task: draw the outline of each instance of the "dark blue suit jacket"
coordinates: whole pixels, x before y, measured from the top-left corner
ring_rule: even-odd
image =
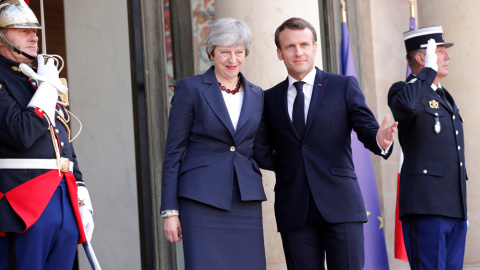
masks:
[[[253,159],[253,144],[256,133],[261,120],[263,108],[263,91],[258,87],[247,81],[244,76],[240,73],[241,78],[245,91],[240,117],[235,131],[212,67],[205,74],[182,79],[177,86],[172,102],[169,120],[169,126],[162,177],[162,210],[179,209],[178,202],[178,197],[184,197],[227,210],[231,209],[233,181],[236,176],[238,180],[242,200],[266,200],[262,182],[262,178],[258,165]]]
[[[466,182],[467,176],[465,165],[465,150],[463,126],[463,122],[458,109],[451,95],[446,91],[447,98],[453,107],[453,112],[430,86],[438,75],[432,68],[424,68],[415,76],[410,76],[406,82],[397,82],[391,86],[388,96],[388,103],[398,124],[398,135],[404,156],[404,160],[401,171],[399,194],[399,215],[417,214],[438,215],[457,218],[467,218]],[[437,120],[441,126],[438,133],[433,129]]]
[[[375,154],[380,155],[381,151],[376,141],[376,134],[379,126],[373,114],[366,105],[364,96],[358,85],[356,78],[328,73],[317,68],[312,97],[307,117],[306,132],[303,140],[298,134],[287,112],[287,97],[288,79],[265,92],[264,121],[257,137],[256,148],[256,157],[263,168],[275,170],[276,177],[275,194],[275,211],[278,230],[283,231],[296,229],[302,226],[306,219],[309,202],[309,193],[311,193],[320,213],[329,223],[367,222],[366,209],[354,169],[351,146],[351,136],[352,128],[357,133],[360,141]],[[268,144],[274,152],[273,163],[270,158]]]

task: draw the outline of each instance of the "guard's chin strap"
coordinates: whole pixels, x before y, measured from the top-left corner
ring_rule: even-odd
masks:
[[[36,58],[24,52],[19,49],[9,41],[6,39],[4,35],[0,32],[0,41],[6,46],[10,49],[22,55],[31,60],[35,60]]]

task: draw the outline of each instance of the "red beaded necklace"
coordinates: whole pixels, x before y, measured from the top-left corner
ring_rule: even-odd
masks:
[[[226,93],[234,95],[239,92],[239,91],[241,84],[240,76],[239,75],[236,86],[233,90],[228,89],[219,82],[218,83],[220,87],[221,90],[226,92]]]

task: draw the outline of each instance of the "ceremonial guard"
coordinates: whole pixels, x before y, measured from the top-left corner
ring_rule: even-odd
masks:
[[[463,265],[467,227],[467,217],[465,152],[463,122],[460,112],[452,96],[439,82],[448,75],[450,55],[446,49],[454,44],[444,42],[443,30],[441,26],[432,26],[405,32],[404,37],[408,62],[412,72],[406,81],[393,84],[388,93],[388,103],[397,122],[398,120],[399,139],[404,155],[404,161],[402,166],[399,193],[399,216],[402,222],[405,245],[411,269],[462,269]]]
[[[67,88],[61,83],[55,59],[47,55],[37,55],[38,45],[37,30],[42,28],[32,11],[23,0],[0,0],[0,193],[0,270],[72,269],[77,244],[82,243],[91,237],[93,229],[92,208],[87,190],[84,184],[71,141],[71,136],[69,127],[70,113],[64,108],[67,104],[59,99],[59,94],[66,94]],[[30,66],[35,57],[38,61],[38,68],[35,72]]]

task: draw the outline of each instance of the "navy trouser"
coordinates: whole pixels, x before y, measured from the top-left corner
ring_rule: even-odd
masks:
[[[365,262],[364,245],[363,223],[359,222],[347,223],[329,223],[322,217],[314,203],[311,194],[306,222],[302,227],[296,230],[286,231],[281,232],[282,241],[288,270],[325,270],[325,259],[329,270],[362,270]]]
[[[402,218],[402,226],[405,246],[411,269],[416,270],[459,270],[463,269],[464,254],[467,229],[467,221],[463,219],[432,215],[409,215]]]
[[[63,179],[46,208],[36,223],[23,233],[7,233],[5,238],[0,237],[0,270],[59,270],[72,269],[79,235],[78,228],[68,193],[65,179]]]

